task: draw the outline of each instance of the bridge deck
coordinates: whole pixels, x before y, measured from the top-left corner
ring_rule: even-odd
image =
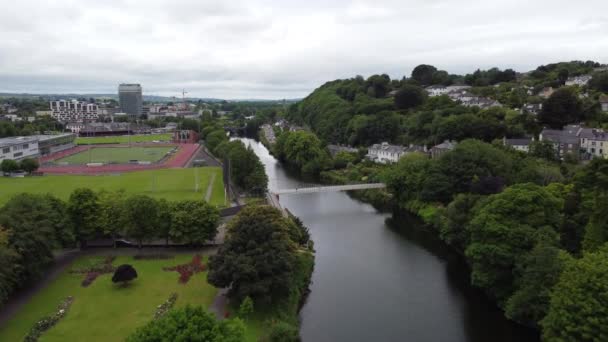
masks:
[[[372,189],[376,189],[385,188],[387,184],[381,183],[371,183],[369,184],[353,184],[349,185],[327,186],[310,187],[287,189],[280,189],[271,191],[274,195],[289,194],[313,193],[324,192],[334,192],[356,190]]]

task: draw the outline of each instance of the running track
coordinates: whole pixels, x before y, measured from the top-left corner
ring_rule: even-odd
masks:
[[[41,166],[38,171],[47,174],[93,174],[114,173],[147,170],[170,168],[180,168],[185,166],[192,159],[199,148],[199,144],[179,144],[179,149],[176,154],[170,157],[161,164],[142,165],[134,164],[113,164],[91,167],[84,165],[50,166]],[[77,147],[48,156],[40,158],[40,164],[47,162],[87,150],[87,149],[96,146],[77,146]],[[125,145],[102,145],[105,147],[125,147]],[[151,146],[159,146],[157,143]]]

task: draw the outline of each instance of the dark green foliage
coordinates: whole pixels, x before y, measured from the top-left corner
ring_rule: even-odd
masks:
[[[30,158],[26,158],[26,159],[21,160],[19,164],[19,168],[26,172],[30,174],[35,171],[39,168],[39,164],[37,160],[35,159]]]
[[[542,320],[541,325],[543,329],[543,340],[548,341],[604,341],[608,339],[608,251],[605,247],[596,252],[585,254],[582,258],[567,263],[561,276],[551,295],[550,306],[547,316]]]
[[[289,223],[277,209],[267,206],[250,206],[241,211],[231,222],[229,228],[229,233],[224,244],[216,254],[210,258],[208,280],[213,285],[219,287],[230,287],[229,296],[241,300],[248,296],[257,302],[269,302],[286,297],[290,291],[296,260],[296,246],[289,236]]]
[[[415,67],[412,71],[411,75],[412,79],[416,80],[419,84],[424,85],[428,85],[432,84],[434,74],[438,71],[434,66],[422,64]]]
[[[464,79],[466,84],[474,86],[484,86],[493,85],[497,83],[504,82],[510,82],[516,80],[516,75],[515,71],[511,69],[507,69],[503,71],[497,68],[492,68],[486,71],[477,70],[472,74],[466,75]]]
[[[216,235],[219,218],[219,214],[217,209],[204,201],[184,200],[173,204],[171,220],[171,227],[169,233],[172,240],[179,243],[198,244],[203,244],[208,241],[213,239]]]
[[[565,87],[557,90],[544,102],[543,107],[538,116],[540,122],[552,128],[559,129],[568,124],[574,123],[578,123],[583,119],[582,114],[582,105],[576,92],[571,88]]]
[[[48,195],[19,194],[10,199],[0,210],[0,263],[3,267],[0,271],[0,302],[4,301],[15,289],[20,288],[26,284],[41,277],[45,270],[53,261],[52,249],[61,247],[63,241],[59,241],[55,238],[63,232],[67,233],[66,240],[70,239],[69,223],[65,221],[65,209],[57,204],[57,202]]]
[[[589,87],[596,90],[604,93],[608,93],[608,71],[605,71],[594,74],[593,76],[589,83]]]
[[[68,203],[68,211],[72,224],[75,229],[76,238],[81,241],[81,247],[84,247],[84,241],[94,237],[98,231],[101,222],[100,217],[100,209],[99,200],[97,194],[91,190],[86,188],[79,188],[74,190],[70,196]]]
[[[426,91],[420,87],[412,85],[405,85],[397,91],[394,98],[395,106],[398,109],[407,109],[416,107],[424,103],[427,97]]]
[[[530,149],[529,154],[532,156],[545,159],[545,160],[554,161],[558,160],[558,155],[556,150],[552,142],[544,140],[546,141],[533,141],[530,145]]]
[[[268,342],[300,342],[299,332],[297,327],[290,324],[282,321],[278,321],[273,324],[270,331],[268,338],[267,337]]]
[[[458,194],[448,206],[445,215],[445,221],[440,227],[440,235],[441,239],[454,248],[460,253],[464,254],[465,249],[468,245],[470,239],[468,230],[466,228],[470,221],[473,215],[473,207],[480,201],[482,197],[478,195],[466,194]]]
[[[396,140],[399,134],[400,120],[400,116],[393,112],[389,112],[381,112],[374,115],[357,115],[349,122],[348,129],[349,136],[348,140],[349,144],[354,145],[368,146],[372,144],[386,141],[391,142]]]
[[[275,152],[280,160],[285,161],[295,166],[300,170],[305,173],[315,174],[331,166],[331,161],[329,154],[324,147],[319,139],[313,133],[306,131],[298,131],[296,132],[285,132],[280,135],[275,146]]]
[[[245,338],[245,329],[244,325],[240,320],[236,319],[217,321],[215,317],[203,307],[187,305],[185,307],[169,311],[166,315],[157,320],[152,321],[137,330],[127,338],[127,342],[158,342],[165,341],[188,342],[242,342]]]
[[[158,213],[158,205],[156,200],[146,195],[132,195],[125,201],[125,233],[129,236],[137,240],[140,249],[141,248],[143,239],[154,237],[158,234],[159,227],[160,225]]]
[[[562,202],[544,189],[534,184],[519,184],[508,188],[504,192],[492,196],[475,207],[474,213],[467,228],[470,234],[470,243],[466,249],[466,255],[472,268],[472,283],[484,289],[502,305],[512,295],[516,288],[513,273],[514,268],[521,263],[525,254],[532,250],[537,241],[536,232],[541,229],[555,230],[559,225]]]
[[[0,165],[1,172],[8,173],[16,172],[19,168],[19,166],[17,162],[13,160],[8,159],[4,159]]]
[[[113,283],[121,283],[123,286],[134,279],[138,276],[136,271],[131,264],[124,264],[117,267],[111,279]]]
[[[251,148],[247,148],[241,141],[232,141],[220,144],[216,149],[216,153],[220,158],[229,159],[231,176],[232,181],[240,188],[245,191],[255,194],[264,194],[267,189],[268,179],[265,173],[264,167],[259,158]]]
[[[549,241],[547,242],[543,241],[536,246],[533,250],[522,259],[521,264],[517,266],[520,270],[521,276],[517,283],[518,289],[509,299],[506,304],[505,311],[507,317],[523,324],[530,326],[538,327],[541,319],[545,317],[549,308],[550,294],[553,287],[557,282],[568,257]]]

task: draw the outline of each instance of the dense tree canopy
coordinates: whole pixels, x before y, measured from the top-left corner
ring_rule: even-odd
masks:
[[[556,90],[544,103],[538,118],[540,122],[545,124],[553,128],[560,129],[567,124],[578,123],[582,120],[582,105],[576,92],[572,88],[567,87]]]
[[[218,287],[228,287],[230,296],[241,300],[249,296],[256,302],[268,302],[287,295],[291,285],[296,259],[296,246],[289,236],[289,224],[277,209],[267,206],[254,206],[250,205],[239,213],[230,223],[225,243],[216,254],[210,258],[208,280],[212,284]]]
[[[202,201],[188,200],[183,200],[173,204],[173,211],[171,221],[170,236],[173,241],[181,243],[196,244],[203,244],[208,241],[213,239],[216,235],[219,218],[218,210],[206,202]]]
[[[580,259],[567,263],[564,271],[551,295],[550,307],[547,315],[541,322],[543,329],[543,339],[547,341],[605,341],[608,337],[608,249],[606,247],[596,252],[586,254]]]
[[[172,310],[160,319],[149,322],[127,338],[127,342],[159,342],[164,341],[187,342],[241,342],[245,340],[245,325],[238,319],[233,319],[217,321],[214,315],[201,306],[192,306],[188,305],[182,308]]]
[[[412,85],[405,85],[396,92],[394,100],[395,102],[395,107],[398,109],[407,109],[415,107],[420,105],[424,103],[426,99],[427,95],[425,91],[420,87]]]

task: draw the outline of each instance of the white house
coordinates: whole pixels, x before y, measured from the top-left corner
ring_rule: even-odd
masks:
[[[599,99],[599,102],[601,106],[602,111],[607,112],[608,112],[608,95],[601,95]]]
[[[582,86],[587,85],[588,82],[592,79],[592,75],[579,75],[581,76],[569,77],[565,83],[566,86],[575,86],[573,85]]]
[[[368,148],[367,158],[375,162],[384,164],[393,162],[397,162],[405,153],[405,147],[401,146],[391,145],[386,142],[381,143],[383,144],[375,144]]]
[[[0,139],[0,162],[3,160],[19,160],[30,157],[30,158],[39,156],[38,137],[31,137],[25,136],[23,137],[16,137],[4,138]]]
[[[505,138],[503,138],[503,145],[512,147],[516,150],[521,151],[527,153],[529,152],[529,147],[533,140],[532,138],[517,138],[509,139]]]
[[[582,128],[579,134],[581,151],[586,153],[588,157],[599,157],[604,158],[608,157],[608,133],[600,129],[588,128]]]

